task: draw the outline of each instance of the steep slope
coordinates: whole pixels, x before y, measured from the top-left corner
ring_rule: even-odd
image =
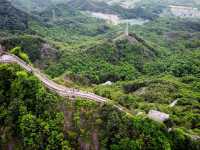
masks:
[[[47,73],[53,77],[57,77],[65,73],[67,77],[69,77],[74,81],[80,84],[101,83],[108,81],[129,80],[137,78],[143,69],[143,65],[148,62],[152,60],[156,57],[158,51],[150,49],[149,47],[142,42],[137,40],[130,36],[131,37],[119,39],[114,41],[110,39],[106,39],[96,44],[89,45],[83,50],[78,48],[74,51],[67,50],[63,52],[57,64],[53,64],[46,68]]]
[[[6,0],[1,0],[0,3],[0,29],[5,29],[20,30],[24,30],[28,28],[28,21],[26,13],[23,12],[15,8],[11,5],[11,3]]]
[[[130,118],[117,111],[116,109],[108,105],[99,106],[94,103],[78,99],[72,103],[67,99],[62,99],[58,96],[46,90],[36,78],[30,74],[24,71],[16,65],[4,65],[0,64],[0,105],[1,103],[0,112],[1,117],[0,132],[0,149],[27,149],[34,150],[57,149],[64,149],[65,150],[86,148],[93,149],[114,149],[112,148],[127,149],[141,148],[148,149],[174,149],[183,148],[183,144],[187,150],[189,148],[196,150],[198,149],[198,143],[185,134],[180,130],[175,129],[168,133],[165,125],[154,122],[142,116],[136,116]]]

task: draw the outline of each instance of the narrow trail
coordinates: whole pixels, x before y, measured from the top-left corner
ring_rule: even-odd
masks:
[[[42,82],[45,87],[63,97],[68,97],[69,99],[73,99],[78,97],[86,99],[100,103],[104,103],[103,104],[107,103],[107,104],[111,102],[109,99],[105,98],[90,92],[81,91],[77,89],[72,88],[68,88],[55,82],[51,80],[44,74],[39,70],[28,64],[24,61],[22,60],[18,57],[14,55],[7,53],[3,52],[5,53],[0,53],[0,63],[16,63],[19,65],[28,72],[33,74],[35,76]],[[129,116],[133,116],[129,111],[129,110],[122,106],[113,104],[113,106],[119,110],[120,112],[124,112],[125,113]]]

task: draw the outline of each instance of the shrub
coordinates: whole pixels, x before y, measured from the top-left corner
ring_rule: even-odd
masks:
[[[21,47],[16,47],[12,49],[11,48],[10,52],[15,55],[22,59],[23,60],[28,63],[30,63],[30,62],[29,58],[27,54],[23,52],[22,51]]]

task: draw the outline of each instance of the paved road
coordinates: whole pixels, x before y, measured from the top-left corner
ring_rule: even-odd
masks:
[[[19,64],[22,68],[31,73],[35,75],[47,88],[61,96],[66,97],[70,97],[68,98],[73,99],[77,97],[83,98],[101,103],[109,103],[109,99],[99,96],[93,93],[81,91],[77,89],[69,88],[66,87],[62,85],[56,83],[48,78],[47,76],[40,72],[41,71],[37,69],[28,64],[16,56],[8,53],[4,54],[3,53],[0,57],[0,63],[15,63]],[[119,110],[119,111],[124,112],[128,115],[131,115],[127,109],[119,105],[112,105]]]

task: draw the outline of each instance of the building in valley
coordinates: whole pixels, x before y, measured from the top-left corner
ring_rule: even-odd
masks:
[[[169,8],[170,6],[170,10],[174,16],[181,17],[186,18],[184,17],[191,18],[200,18],[200,10],[197,9],[199,8],[195,8],[187,6],[186,6],[170,5]]]

